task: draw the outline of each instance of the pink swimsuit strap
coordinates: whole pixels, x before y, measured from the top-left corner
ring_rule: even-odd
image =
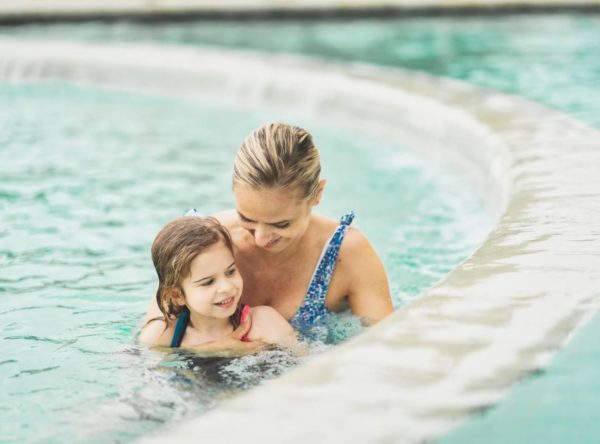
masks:
[[[240,317],[240,324],[243,323],[246,318],[249,314],[250,309],[250,305],[244,304],[242,308],[242,311]],[[250,342],[249,338],[248,337],[248,333],[241,338],[241,341],[246,342]]]

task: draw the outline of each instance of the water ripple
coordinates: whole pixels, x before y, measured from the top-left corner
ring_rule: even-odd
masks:
[[[14,308],[1,312],[0,311],[0,316],[11,313],[23,311],[27,311],[28,312],[32,310],[44,310],[56,308],[68,310],[73,310],[76,306],[70,306],[57,304],[55,305],[42,305],[34,306],[18,307]]]
[[[17,378],[22,376],[23,375],[32,375],[46,372],[55,370],[61,367],[59,366],[55,366],[51,367],[48,367],[39,369],[23,370],[16,374],[10,377],[13,378]]]
[[[7,340],[16,340],[37,341],[47,343],[59,344],[62,345],[63,341],[53,339],[44,337],[40,337],[31,335],[24,335],[22,336],[11,336],[5,337],[2,339]]]

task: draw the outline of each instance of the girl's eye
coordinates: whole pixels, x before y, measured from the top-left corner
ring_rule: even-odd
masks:
[[[235,267],[230,268],[232,269],[227,270],[226,274],[227,276],[231,276],[235,274],[237,270]]]
[[[210,280],[203,281],[201,284],[201,286],[206,286],[204,287],[208,286],[213,285],[211,284],[215,281],[212,279],[208,279]]]

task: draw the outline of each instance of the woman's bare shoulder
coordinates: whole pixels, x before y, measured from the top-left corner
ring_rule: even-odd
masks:
[[[326,240],[332,235],[335,230],[339,225],[339,220],[338,220],[325,216],[315,213],[313,213],[311,217],[312,217],[312,222],[315,229],[318,234]]]
[[[211,215],[227,228],[231,230],[239,226],[239,221],[237,213],[234,209],[226,210]]]
[[[334,218],[329,217],[318,213],[313,212],[311,216],[314,222],[320,226],[327,226],[325,227],[335,226],[339,225],[339,220]]]
[[[354,274],[362,270],[368,269],[371,264],[379,264],[381,261],[379,255],[367,237],[358,229],[353,227],[349,227],[340,247],[337,266],[346,273]]]
[[[247,231],[240,225],[238,215],[235,210],[226,210],[213,215],[216,219],[228,229],[237,252],[246,251],[253,243]]]

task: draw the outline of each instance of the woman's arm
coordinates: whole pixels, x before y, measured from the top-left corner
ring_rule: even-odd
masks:
[[[239,339],[228,337],[213,342],[192,346],[185,347],[186,350],[190,350],[202,356],[211,357],[237,357],[255,353],[268,344],[260,341],[243,342]]]
[[[341,246],[338,266],[342,268],[344,275],[349,276],[348,301],[352,312],[363,319],[366,324],[376,323],[393,312],[391,297],[388,280],[384,267],[376,252],[366,237],[356,229],[349,229]]]
[[[241,324],[228,336],[213,342],[186,347],[186,348],[204,356],[236,357],[254,353],[268,344],[260,340],[256,340],[251,342],[242,342],[242,337],[249,333],[254,327],[254,323],[251,316],[247,316]]]

